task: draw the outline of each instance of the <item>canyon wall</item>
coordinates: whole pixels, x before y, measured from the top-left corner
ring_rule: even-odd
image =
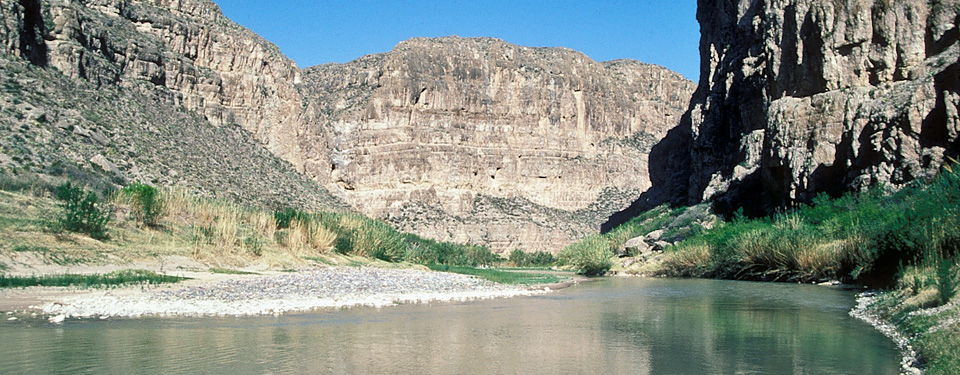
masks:
[[[18,144],[0,156],[13,167],[41,169],[53,156],[36,156],[52,152],[81,167],[106,168],[126,179],[169,185],[229,175],[212,186],[233,191],[232,198],[277,204],[310,201],[250,198],[288,190],[289,179],[239,184],[262,175],[241,173],[250,169],[232,163],[245,159],[222,144],[230,140],[247,144],[246,137],[259,144],[313,184],[321,196],[328,190],[354,209],[428,237],[487,245],[499,251],[516,249],[556,251],[585,234],[595,233],[606,216],[633,201],[651,185],[646,154],[676,124],[687,106],[693,83],[664,68],[625,60],[597,62],[578,52],[562,48],[527,48],[488,38],[457,38],[415,39],[399,43],[391,52],[365,56],[347,64],[328,64],[301,70],[270,43],[224,17],[214,3],[204,0],[0,0],[0,43],[5,56],[16,58],[44,71],[24,69],[17,82],[50,79],[49,71],[59,71],[65,80],[36,89],[38,98],[24,108],[13,94],[8,107],[26,111],[43,108],[63,127],[37,130],[60,135],[74,123],[103,136],[99,146],[81,147],[87,137],[73,135],[55,151],[15,134]],[[46,93],[54,86],[110,95],[69,94],[61,99],[81,107],[75,112],[61,111]],[[16,134],[26,120],[13,117],[6,129]],[[103,110],[116,103],[128,116],[113,116]],[[174,138],[185,120],[194,130]],[[207,140],[221,128],[234,135]],[[137,113],[150,113],[149,119],[138,115],[135,124],[124,124]],[[115,103],[88,103],[92,99],[105,97]],[[33,154],[30,158],[7,156],[7,152]],[[195,114],[191,121],[171,112]],[[259,187],[243,192],[238,186]]]
[[[9,53],[28,59],[36,65],[55,68],[68,77],[89,81],[98,86],[118,86],[133,90],[139,87],[150,89],[162,88],[173,105],[198,113],[213,125],[238,124],[253,134],[274,153],[297,166],[299,153],[296,149],[302,109],[300,96],[295,86],[301,77],[298,67],[281,53],[277,47],[223,16],[216,4],[203,0],[170,0],[148,1],[126,0],[26,0],[22,1],[2,0],[4,30],[0,32],[0,38]]]
[[[67,175],[84,179],[97,174],[113,184],[132,181],[181,186],[204,195],[268,207],[295,206],[313,209],[345,207],[318,184],[297,171],[299,143],[309,141],[310,137],[301,137],[303,105],[296,84],[300,75],[299,68],[270,43],[225,18],[213,2],[200,0],[127,1],[111,0],[0,0],[0,56],[3,60],[5,87],[0,103],[4,111],[0,117],[0,168],[9,171]]]
[[[326,127],[331,135],[328,153],[311,153],[304,163],[306,173],[329,182],[328,189],[338,190],[363,213],[386,218],[402,227],[433,238],[485,243],[500,251],[515,248],[555,251],[584,234],[597,231],[601,222],[612,212],[626,206],[650,185],[646,154],[679,121],[694,84],[666,68],[625,60],[596,62],[581,53],[563,48],[534,48],[511,45],[495,38],[417,38],[399,43],[391,52],[365,56],[351,63],[320,65],[303,71],[304,96],[309,99],[308,121]],[[532,212],[551,212],[537,219]]]
[[[771,1],[755,0],[731,1],[699,0],[697,17],[701,25],[701,78],[687,115],[691,118],[677,136],[689,138],[690,159],[687,201],[697,201],[714,198],[722,205],[763,212],[807,200],[820,193],[834,194],[873,187],[893,189],[911,181],[933,177],[950,156],[956,157],[958,150],[960,92],[958,31],[960,4],[957,0],[934,1],[920,0]]]

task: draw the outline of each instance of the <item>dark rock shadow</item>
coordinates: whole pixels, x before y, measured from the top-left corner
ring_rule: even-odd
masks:
[[[648,158],[648,169],[652,186],[628,207],[609,216],[606,222],[601,224],[601,233],[605,233],[645,211],[665,203],[675,205],[685,203],[691,171],[690,145],[692,140],[690,130],[690,114],[688,110],[681,118],[679,125],[670,130],[665,137],[652,148]]]
[[[21,56],[29,61],[34,65],[42,67],[46,67],[48,62],[48,50],[44,37],[46,33],[42,12],[42,8],[40,2],[36,0],[20,0],[20,4],[23,8],[23,27],[20,31],[19,40],[19,47]]]

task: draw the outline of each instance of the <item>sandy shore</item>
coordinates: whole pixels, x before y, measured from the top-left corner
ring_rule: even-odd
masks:
[[[187,316],[233,316],[279,314],[287,312],[356,306],[386,306],[404,303],[415,303],[510,297],[538,294],[547,292],[518,286],[501,285],[466,275],[438,272],[404,269],[334,267],[289,273],[276,273],[260,275],[227,275],[217,274],[189,275],[197,278],[183,283],[152,286],[133,286],[111,289],[89,288],[30,288],[0,291],[0,311],[29,310],[50,316],[54,320],[97,317]]]

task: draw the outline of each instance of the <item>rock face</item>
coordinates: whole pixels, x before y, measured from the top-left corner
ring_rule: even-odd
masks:
[[[331,64],[301,70],[272,44],[225,18],[214,3],[206,0],[0,0],[0,44],[5,58],[16,57],[46,71],[60,71],[67,81],[52,86],[103,92],[122,107],[124,115],[104,120],[100,114],[110,106],[87,104],[82,93],[40,101],[47,89],[36,90],[37,99],[28,107],[54,112],[58,123],[81,123],[69,142],[55,149],[17,140],[32,155],[53,153],[80,165],[159,183],[176,183],[226,175],[234,182],[253,179],[224,160],[249,160],[210,153],[206,161],[176,156],[177,162],[137,159],[130,153],[200,155],[212,149],[227,153],[252,152],[245,146],[229,151],[223,142],[254,140],[293,169],[332,191],[357,210],[428,237],[489,245],[496,250],[526,249],[556,251],[584,234],[596,232],[602,219],[632,201],[651,184],[646,161],[648,149],[677,124],[695,85],[665,68],[622,60],[600,63],[569,49],[520,47],[492,39],[443,38],[406,40],[389,53],[366,56],[348,64]],[[275,194],[268,188],[244,192],[240,185],[248,188],[262,184],[196,184],[233,190],[239,199]],[[189,122],[197,139],[168,139],[181,125],[163,123],[167,119]],[[55,109],[57,99],[96,109],[66,113]],[[0,157],[19,167],[41,168],[8,155],[19,151],[4,150]],[[194,120],[162,114],[182,111],[197,115]],[[15,119],[7,129],[15,134],[22,120]],[[70,126],[39,131],[58,135]],[[89,139],[98,139],[92,148],[77,146]],[[230,133],[207,143],[210,133]],[[177,147],[196,148],[186,152],[176,151]],[[135,116],[140,111],[154,117]]]
[[[164,185],[179,185],[204,194],[263,206],[292,205],[308,208],[342,207],[324,188],[296,171],[302,107],[296,84],[300,73],[296,65],[263,39],[224,18],[216,5],[208,1],[0,0],[0,55],[5,89],[0,96],[0,137],[0,168],[5,170],[80,176],[101,175],[113,183],[132,180]]]
[[[201,115],[214,126],[238,124],[253,134],[273,152],[296,166],[301,107],[301,99],[295,85],[299,80],[300,70],[273,45],[224,17],[215,3],[204,0],[162,0],[158,1],[112,0],[73,1],[69,0],[0,0],[4,16],[5,29],[0,31],[0,38],[9,53],[28,59],[36,65],[56,68],[69,77],[88,81],[100,86],[163,88],[175,106],[182,106]]]
[[[596,231],[602,218],[612,212],[599,207],[600,202],[618,210],[650,186],[646,158],[650,147],[676,125],[692,91],[693,83],[661,67],[623,60],[599,63],[576,51],[559,48],[531,48],[512,45],[496,39],[447,37],[434,39],[413,39],[401,43],[388,53],[365,56],[351,63],[322,65],[304,70],[304,95],[310,101],[309,122],[325,125],[332,136],[329,149],[321,149],[304,158],[306,172],[342,191],[347,201],[368,215],[389,218],[402,227],[435,238],[486,243],[499,250],[517,248],[556,251],[582,233]],[[555,227],[570,215],[558,212],[537,220],[529,214],[538,208],[580,213],[560,231]],[[414,222],[425,210],[421,206],[439,208],[437,215],[460,219]],[[490,207],[504,215],[482,210],[491,200],[525,209],[519,210]]]
[[[699,0],[698,19],[701,24],[701,79],[689,109],[690,124],[676,133],[690,139],[689,201],[715,198],[730,205],[769,209],[808,199],[821,192],[833,194],[875,186],[894,188],[910,181],[934,176],[948,156],[956,157],[958,150],[960,93],[958,31],[960,4],[957,0],[933,1],[920,0],[770,1],[750,0],[738,1]]]

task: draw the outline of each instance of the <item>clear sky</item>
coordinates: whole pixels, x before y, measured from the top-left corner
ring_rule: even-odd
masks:
[[[278,45],[284,53],[302,67],[331,62],[346,62],[367,54],[390,51],[398,42],[414,37],[435,37],[453,35],[468,37],[486,36],[500,38],[510,43],[527,46],[566,47],[583,52],[597,61],[628,58],[665,66],[695,81],[699,74],[699,26],[695,18],[696,0],[608,1],[576,0],[537,1],[519,0],[374,1],[364,0],[296,1],[292,0],[214,0],[228,17]]]

